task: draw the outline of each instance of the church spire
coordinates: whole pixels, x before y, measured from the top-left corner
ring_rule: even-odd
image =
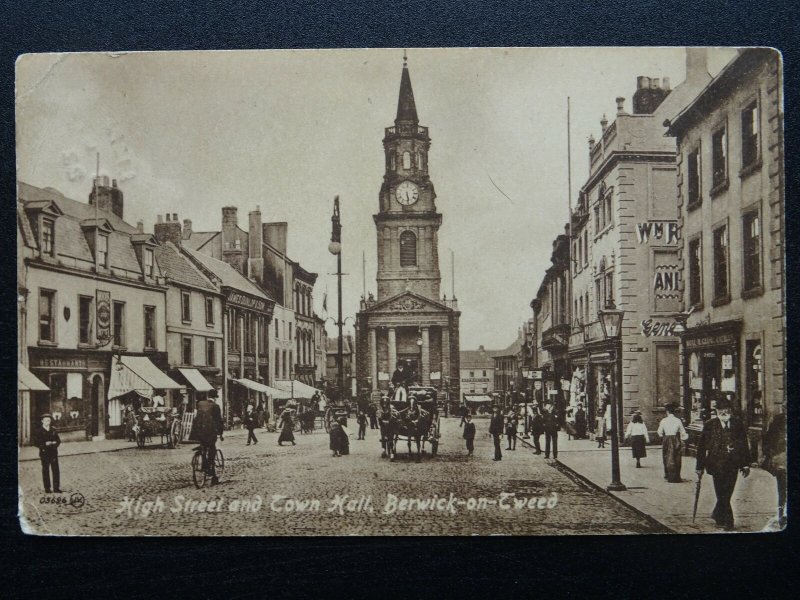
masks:
[[[400,121],[411,122],[418,125],[418,120],[411,82],[407,62],[407,55],[404,50],[404,61],[401,79],[396,120],[396,123]]]

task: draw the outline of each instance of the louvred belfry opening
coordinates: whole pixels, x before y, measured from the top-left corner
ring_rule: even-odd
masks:
[[[417,242],[416,235],[410,231],[403,231],[400,236],[400,263],[402,267],[416,266],[417,262]]]

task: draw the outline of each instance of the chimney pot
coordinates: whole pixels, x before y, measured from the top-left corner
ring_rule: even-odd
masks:
[[[649,78],[645,76],[638,76],[637,79],[637,89],[642,89],[646,87],[649,87]]]
[[[162,222],[162,216],[163,215],[159,214],[157,216],[157,224],[163,223]]]
[[[144,224],[142,220],[138,220],[140,221],[137,221],[137,229],[140,233],[144,233]]]
[[[625,98],[623,97],[618,97],[616,98],[617,110],[617,114],[624,114],[624,104]]]
[[[656,89],[660,89],[660,79],[658,78],[653,78],[651,81],[651,88]]]
[[[178,221],[178,217],[177,213],[172,213],[173,221]]]
[[[116,179],[112,179],[112,186],[113,188],[117,188],[117,181]]]
[[[663,80],[663,84],[662,86],[664,90],[669,91],[670,91],[671,87],[670,86],[670,78],[668,77],[664,77]]]

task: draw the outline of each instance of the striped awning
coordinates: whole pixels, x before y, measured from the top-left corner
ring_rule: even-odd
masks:
[[[110,385],[107,398],[113,399],[132,392],[144,397],[152,399],[154,394],[154,390],[181,389],[185,387],[174,381],[154,365],[149,358],[142,356],[127,356],[123,355],[118,358],[112,358]]]
[[[181,374],[196,391],[201,392],[207,392],[215,389],[197,369],[189,368],[178,368],[178,370]]]
[[[18,363],[18,391],[49,391],[49,387],[34,375],[26,366],[21,363]]]
[[[254,391],[266,394],[274,399],[287,399],[291,397],[291,394],[279,389],[245,378],[241,378],[239,379],[233,379],[234,382]]]

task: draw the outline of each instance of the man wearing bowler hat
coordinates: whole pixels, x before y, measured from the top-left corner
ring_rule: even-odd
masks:
[[[49,412],[41,415],[41,425],[37,427],[34,433],[34,440],[35,444],[39,449],[39,453],[42,469],[42,475],[44,488],[46,493],[61,493],[60,486],[60,472],[58,458],[58,447],[61,442],[59,435],[51,425],[52,421],[52,416]],[[52,482],[53,486],[51,488],[51,469],[52,471]]]
[[[730,501],[735,487],[739,471],[746,478],[749,474],[750,453],[744,423],[737,417],[732,415],[730,401],[722,395],[716,402],[716,416],[705,422],[697,448],[697,456],[696,471],[699,479],[705,470],[712,476],[717,502],[712,514],[717,526],[729,530],[734,529],[734,517]]]

